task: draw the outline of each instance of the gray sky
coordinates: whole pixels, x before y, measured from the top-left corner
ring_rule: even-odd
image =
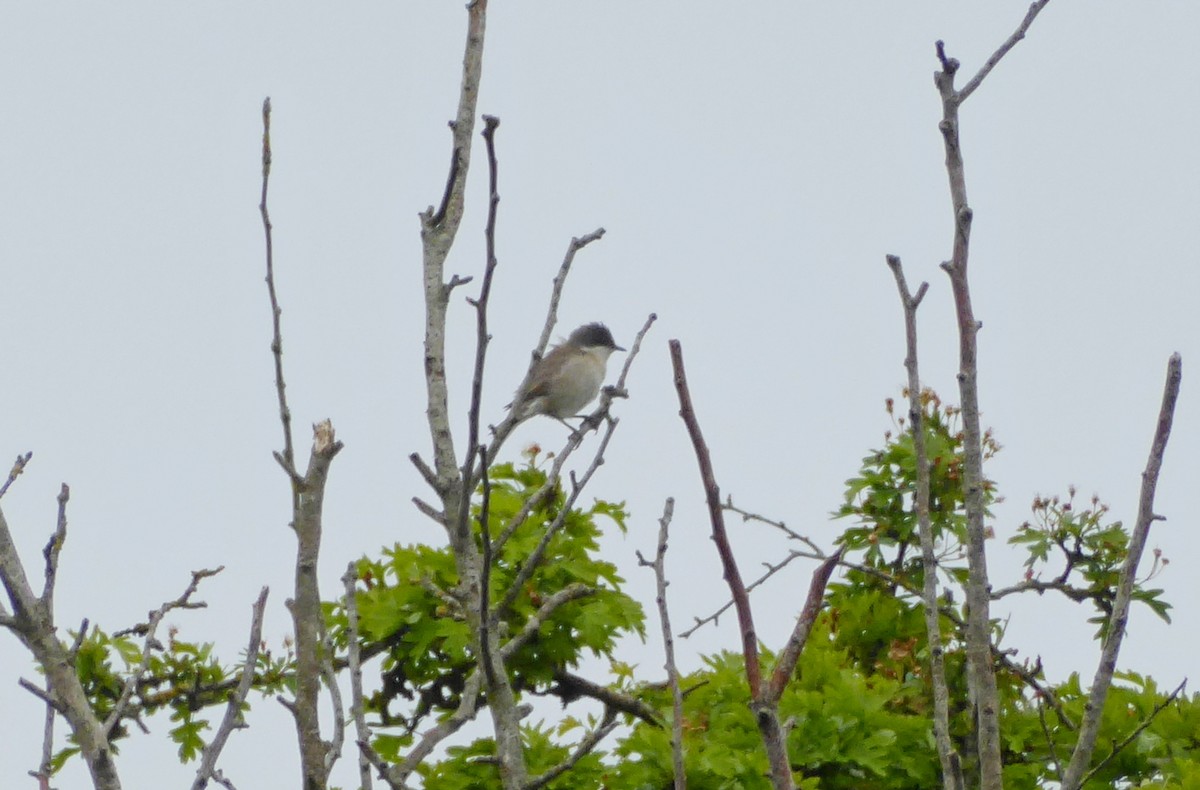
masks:
[[[326,510],[322,590],[330,597],[347,560],[393,542],[440,541],[439,530],[408,503],[424,487],[405,457],[427,449],[420,356],[422,313],[416,214],[441,196],[466,23],[460,4],[414,0],[404,3],[9,4],[0,9],[0,334],[0,458],[33,449],[33,464],[2,502],[33,576],[53,523],[59,483],[71,484],[70,531],[58,584],[58,623],[73,629],[84,616],[112,632],[182,592],[192,568],[227,566],[200,590],[210,609],[169,618],[187,638],[216,642],[232,661],[245,643],[251,603],[263,583],[273,590],[265,632],[276,645],[291,629],[285,608],[294,553],[287,482],[270,455],[282,444],[275,408],[258,203],[261,99],[272,96],[275,163],[271,202],[291,404],[303,448],[309,423],[330,416],[347,448],[334,463]],[[890,426],[881,406],[904,382],[901,312],[884,254],[902,255],[910,282],[932,285],[920,315],[924,378],[955,402],[956,345],[948,284],[936,264],[949,256],[951,227],[933,75],[938,37],[971,75],[1021,19],[1028,4],[493,2],[479,109],[500,116],[501,202],[486,409],[498,421],[537,338],[552,277],[570,238],[604,226],[609,235],[579,255],[561,310],[562,335],[583,321],[605,320],[625,346],[650,311],[660,316],[635,367],[617,435],[591,494],[629,502],[630,536],[612,530],[605,547],[644,604],[653,605],[652,580],[632,554],[651,548],[664,497],[678,497],[671,549],[673,618],[683,626],[725,600],[695,465],[675,404],[665,341],[681,339],[696,403],[725,493],[830,545],[842,527],[827,520],[860,460]],[[1180,2],[1090,3],[1056,0],[962,111],[962,137],[973,209],[972,285],[981,334],[981,408],[1006,449],[987,469],[1009,501],[996,510],[993,581],[1016,581],[1021,557],[1003,545],[1036,493],[1097,492],[1131,523],[1170,352],[1184,355],[1184,389],[1162,479],[1151,543],[1174,562],[1159,581],[1177,607],[1171,627],[1137,607],[1121,662],[1170,686],[1197,670],[1200,624],[1199,540],[1191,514],[1200,469],[1196,220],[1200,213],[1200,55],[1195,46],[1200,7]],[[1089,612],[1046,598],[1015,605],[1007,643],[1044,659],[1051,678],[1095,671]],[[14,638],[0,637],[0,785],[17,787],[39,758],[41,708],[15,681],[37,674]],[[296,768],[294,734],[276,702],[257,701],[251,730],[234,735],[223,765],[239,787],[291,786]],[[178,767],[164,719],[120,746],[127,787],[183,785],[195,767]],[[772,646],[784,640],[809,579],[799,567],[759,599],[759,635]],[[473,275],[481,269],[485,174],[477,157],[468,213],[449,271]],[[450,318],[456,414],[464,413],[473,315],[459,297]],[[787,547],[762,528],[733,524],[733,539],[747,576]],[[732,617],[679,645],[689,669],[700,652],[737,646]],[[563,428],[544,419],[526,424],[509,446],[561,444]],[[630,644],[624,657],[656,676],[661,646]],[[84,786],[78,761],[57,786]]]

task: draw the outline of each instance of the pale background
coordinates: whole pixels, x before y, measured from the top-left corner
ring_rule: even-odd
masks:
[[[322,586],[330,598],[347,560],[394,541],[440,541],[439,530],[409,504],[425,488],[405,457],[428,446],[423,404],[418,212],[441,197],[466,19],[458,2],[6,4],[0,11],[0,459],[33,449],[34,462],[2,502],[33,577],[52,526],[59,483],[73,487],[57,599],[59,624],[73,629],[84,616],[112,632],[182,592],[192,568],[227,566],[200,590],[210,609],[170,617],[188,639],[215,640],[231,662],[245,645],[250,605],[263,583],[273,589],[265,632],[276,645],[290,630],[285,610],[294,553],[287,482],[270,455],[281,443],[273,391],[258,198],[261,100],[274,100],[273,214],[288,380],[300,448],[309,446],[308,424],[329,416],[347,447],[334,464],[327,500]],[[678,497],[669,565],[674,618],[681,628],[725,600],[694,461],[674,401],[665,341],[679,337],[723,492],[830,545],[842,526],[828,521],[845,481],[890,426],[881,406],[904,382],[900,306],[883,255],[902,255],[911,283],[932,283],[920,315],[926,380],[954,402],[956,349],[948,283],[936,265],[950,254],[951,225],[933,75],[937,37],[964,63],[962,83],[1018,24],[1026,3],[493,2],[479,110],[500,116],[501,210],[486,414],[498,421],[538,335],[550,282],[570,238],[604,225],[609,235],[580,254],[561,309],[562,330],[604,319],[625,346],[651,310],[660,315],[634,370],[618,433],[590,494],[629,502],[631,534],[610,533],[604,551],[625,570],[631,592],[652,606],[652,577],[635,563],[634,549],[651,550],[664,497]],[[1177,607],[1171,627],[1137,607],[1121,662],[1170,686],[1197,670],[1200,624],[1200,544],[1193,515],[1200,467],[1196,221],[1200,214],[1200,5],[1156,0],[1122,4],[1057,0],[962,110],[962,132],[974,223],[972,280],[980,335],[982,411],[1006,449],[987,469],[1009,501],[996,510],[993,577],[998,586],[1020,578],[1019,556],[1004,547],[1035,493],[1098,492],[1131,522],[1170,352],[1184,356],[1184,391],[1166,461],[1151,542],[1174,561],[1160,581]],[[33,786],[43,708],[15,682],[38,675],[14,637],[0,635],[0,786]],[[1044,657],[1052,679],[1095,668],[1087,612],[1045,597],[1015,605],[1007,644]],[[295,734],[277,702],[256,700],[251,731],[235,734],[221,764],[240,788],[296,786]],[[179,767],[161,719],[151,735],[122,741],[119,766],[127,788],[187,786],[195,766]],[[800,566],[757,599],[760,637],[779,646],[809,582]],[[483,157],[476,156],[466,220],[448,274],[482,269]],[[458,290],[450,318],[455,415],[464,414],[473,316]],[[747,576],[786,547],[765,529],[733,522],[733,539]],[[679,645],[685,669],[699,666],[698,653],[737,646],[732,616]],[[546,419],[527,424],[509,446],[560,444],[564,429]],[[629,643],[622,656],[658,676],[661,647]],[[78,760],[56,786],[87,785]],[[348,751],[337,780],[352,783]]]

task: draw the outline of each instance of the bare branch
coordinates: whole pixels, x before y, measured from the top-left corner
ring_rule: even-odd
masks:
[[[808,596],[786,645],[780,653],[769,684],[764,690],[763,701],[773,706],[777,706],[787,685],[792,678],[794,671],[809,635],[823,604],[825,590],[834,568],[840,560],[842,552],[841,548],[824,561],[813,573]]]
[[[115,637],[136,633],[144,639],[141,663],[130,674],[124,682],[121,693],[102,725],[104,733],[110,738],[114,729],[125,714],[131,698],[142,678],[148,670],[150,661],[155,649],[162,649],[156,638],[156,631],[165,615],[174,609],[186,609],[205,608],[207,604],[190,600],[197,590],[200,582],[221,572],[225,568],[221,566],[216,569],[193,571],[191,580],[184,592],[175,600],[167,602],[149,614],[147,623],[122,631],[116,632]]]
[[[959,97],[953,85],[959,62],[946,57],[942,43],[938,42],[937,53],[943,68],[934,77],[942,101],[943,115],[939,126],[943,139],[950,190],[954,228],[951,261],[942,265],[950,278],[955,303],[959,340],[959,383],[963,428],[963,452],[962,477],[967,526],[967,554],[969,574],[966,586],[968,621],[966,647],[969,681],[975,714],[981,790],[1003,790],[999,719],[999,699],[991,653],[990,622],[990,592],[985,546],[986,534],[978,387],[977,334],[981,326],[974,317],[968,280],[969,240],[973,214],[968,202],[959,134]]]
[[[928,283],[922,282],[915,297],[909,290],[899,256],[888,255],[886,260],[895,278],[904,314],[906,345],[905,367],[907,372],[909,401],[909,421],[916,460],[916,486],[914,503],[918,521],[922,555],[923,581],[922,597],[930,659],[930,669],[934,706],[934,731],[946,790],[962,790],[965,782],[961,772],[961,759],[956,750],[949,729],[949,690],[946,679],[941,633],[934,542],[930,513],[930,467],[925,443],[924,410],[921,399],[916,318],[917,310],[928,288]]]
[[[45,560],[45,578],[41,600],[47,611],[53,611],[53,596],[58,566],[59,556],[66,539],[67,520],[66,515],[66,507],[70,497],[70,489],[64,482],[60,488],[60,492],[57,498],[58,506],[58,512],[55,531],[43,551],[43,556]]]
[[[475,671],[467,679],[460,697],[460,703],[455,712],[424,733],[421,739],[400,765],[388,767],[381,760],[373,762],[393,789],[405,787],[406,780],[441,742],[456,732],[467,722],[474,719],[478,709],[479,697],[482,685],[482,675]],[[369,750],[369,746],[360,740],[360,749]],[[374,751],[367,751],[368,758]]]
[[[486,474],[488,455],[486,451],[479,453],[480,413],[485,362],[490,336],[488,332],[487,311],[495,270],[498,264],[495,243],[496,220],[499,202],[498,181],[498,164],[495,149],[495,132],[500,122],[497,117],[485,115],[482,135],[485,140],[489,175],[489,203],[485,233],[486,258],[485,269],[478,298],[470,301],[476,311],[476,352],[470,392],[470,403],[468,413],[468,440],[461,470],[462,485],[458,520],[448,526],[461,532],[458,540],[465,541],[468,537],[469,528],[470,498],[474,490],[477,476],[475,469],[477,453],[479,457],[480,475]],[[482,572],[487,573],[488,567],[485,561]],[[487,628],[486,617],[483,626]]]
[[[362,743],[369,743],[370,733],[365,719],[361,664],[360,657],[356,584],[358,577],[356,563],[350,562],[342,579],[344,585],[345,605],[347,617],[347,658],[350,681],[351,698],[350,713],[355,726],[356,741]],[[372,785],[369,755],[360,748],[358,761],[359,771],[359,790],[372,790]]]
[[[1034,20],[1050,0],[1037,0],[1030,7],[1025,17],[1016,30],[988,59],[976,74],[958,91],[957,100],[960,104],[975,91],[992,70],[1000,61],[1019,41],[1023,40]]]
[[[585,247],[603,237],[606,231],[601,227],[580,237],[573,237],[569,243],[559,270],[553,280],[547,315],[538,343],[532,354],[530,369],[544,356],[550,337],[557,322],[557,312],[562,292],[576,254]]]
[[[295,702],[287,706],[294,715],[301,756],[302,773],[306,781],[320,787],[327,781],[330,761],[329,745],[321,738],[318,706],[321,680],[327,671],[324,623],[317,570],[323,526],[323,508],[326,486],[332,461],[342,448],[329,419],[313,425],[313,443],[303,485],[293,489],[295,493],[292,525],[297,539],[294,598],[289,606],[294,622],[296,667]]]
[[[60,702],[55,699],[52,693],[48,690],[44,690],[25,678],[18,678],[18,685],[19,685],[52,708],[61,713],[65,713],[65,709]]]
[[[723,506],[725,510],[738,514],[742,517],[743,522],[756,521],[773,527],[785,533],[791,539],[802,543],[809,547],[815,554],[824,557],[824,553],[814,541],[788,527],[783,521],[775,520],[745,510],[734,505],[731,495],[727,497]],[[746,589],[750,589],[755,585],[752,585]]]
[[[686,378],[681,345],[678,340],[669,340],[669,346],[674,372],[674,381],[681,408],[680,413],[689,433],[697,459],[706,496],[712,533],[724,570],[724,577],[730,589],[739,621],[746,673],[752,699],[758,699],[761,686],[761,673],[758,650],[758,644],[747,592],[736,563],[727,535],[723,515],[719,487],[716,481],[708,448],[705,442],[696,416]]]
[[[22,473],[32,457],[32,450],[22,455],[18,455],[4,483],[0,487],[0,498],[2,498],[9,488]]]
[[[1154,513],[1154,498],[1167,444],[1171,430],[1182,378],[1182,359],[1176,352],[1169,359],[1165,386],[1152,445],[1142,479],[1137,520],[1131,535],[1098,665],[1086,705],[1078,739],[1063,779],[1063,790],[1073,790],[1082,787],[1098,734],[1104,707],[1126,628],[1138,568],[1152,522],[1161,518]]]
[[[598,684],[583,677],[559,668],[554,673],[555,687],[548,692],[560,697],[565,704],[573,699],[584,696],[602,703],[608,709],[633,716],[659,729],[663,726],[655,710],[632,695]]]
[[[570,755],[559,763],[538,776],[528,781],[525,786],[526,790],[538,790],[571,769],[585,756],[592,752],[600,742],[617,727],[619,723],[612,711],[608,710],[603,717],[600,725],[588,733],[577,745]]]
[[[276,388],[284,439],[283,461],[285,468],[294,471],[295,467],[291,425],[291,416],[286,397],[282,358],[281,311],[277,297],[274,278],[272,226],[267,205],[268,190],[272,161],[270,134],[271,101],[269,97],[264,100],[262,107],[263,129],[262,162],[262,188],[259,208],[265,235],[267,272],[266,278],[272,313],[273,338],[271,346],[274,362]]]
[[[547,597],[536,612],[530,616],[521,630],[502,646],[500,652],[503,658],[507,659],[534,638],[544,622],[560,607],[569,602],[593,595],[597,592],[596,588],[580,583],[573,583]]]
[[[325,756],[325,767],[327,775],[331,770],[341,755],[343,746],[346,726],[344,708],[333,659],[334,647],[325,627],[323,618],[321,624],[323,651],[321,666],[322,679],[329,691],[331,712],[333,717],[333,737],[327,745]]]
[[[616,420],[610,420],[591,461],[581,480],[576,481],[555,518],[545,529],[536,547],[524,560],[519,570],[514,576],[496,609],[500,613],[507,612],[524,589],[525,585],[540,564],[553,538],[564,526],[567,518],[587,483],[604,462],[604,454],[618,423]],[[582,441],[582,434],[577,432],[569,438],[567,447],[560,456],[566,455]],[[558,478],[548,477],[547,482],[552,482]]]
[[[51,705],[66,718],[90,772],[94,787],[100,790],[118,790],[120,783],[104,728],[96,717],[81,683],[72,656],[58,638],[51,608],[33,593],[4,515],[0,510],[0,582],[12,605],[12,617],[6,616],[2,621],[32,653],[44,672],[51,695],[24,681],[22,685]]]
[[[465,184],[469,168],[481,71],[486,22],[487,0],[476,0],[468,5],[468,29],[464,52],[461,88],[455,120],[450,125],[452,136],[452,161],[440,206],[436,211],[431,207],[420,215],[423,256],[423,272],[426,312],[424,363],[427,394],[427,416],[434,452],[433,458],[438,480],[435,490],[448,496],[458,493],[454,486],[463,482],[456,475],[456,457],[449,419],[445,359],[446,310],[451,289],[444,281],[445,262],[460,227],[463,213]],[[450,525],[457,523],[457,514],[447,514]]]
[[[675,790],[686,790],[686,776],[684,771],[682,695],[679,682],[679,673],[675,660],[673,631],[671,627],[667,602],[667,591],[668,583],[665,573],[665,557],[668,545],[669,526],[673,516],[674,498],[668,497],[665,502],[663,514],[659,521],[660,526],[654,561],[648,562],[638,554],[640,563],[650,566],[654,572],[656,583],[656,603],[659,614],[664,647],[665,660],[664,667],[672,697],[672,751],[674,786]]]
[[[1090,780],[1122,751],[1135,741],[1138,737],[1154,720],[1160,713],[1180,696],[1186,687],[1187,681],[1185,678],[1170,694],[1154,707],[1150,713],[1132,732],[1119,742],[1113,744],[1112,751],[1088,771],[1081,779],[1080,786],[1086,785]]]
[[[222,721],[212,739],[206,748],[191,790],[204,790],[210,778],[228,787],[223,778],[217,778],[216,762],[234,728],[241,726],[241,710],[252,685],[262,639],[262,631],[268,588],[264,586],[252,609],[252,621],[246,656],[242,666],[242,675],[235,691],[230,694]]]

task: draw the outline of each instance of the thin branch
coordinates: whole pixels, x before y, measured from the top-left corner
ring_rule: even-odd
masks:
[[[547,314],[539,340],[531,354],[530,362],[520,389],[524,387],[537,364],[545,354],[553,330],[557,323],[557,311],[562,292],[576,253],[585,246],[602,238],[605,232],[602,227],[584,236],[572,238],[559,270],[554,278]],[[494,427],[493,451],[488,464],[493,461],[501,446],[511,433],[522,420],[516,411],[511,411],[499,426]]]
[[[57,573],[59,556],[65,543],[67,526],[66,507],[70,497],[70,490],[67,484],[63,483],[60,488],[60,492],[57,498],[58,506],[58,512],[55,530],[43,551],[45,562],[45,578],[41,600],[48,611],[53,611],[53,596]]]
[[[493,558],[490,533],[490,511],[491,487],[486,460],[488,454],[486,445],[479,447],[481,483],[481,497],[479,521],[481,536],[480,588],[478,601],[480,630],[479,637],[482,655],[487,657],[492,655],[490,644],[495,623],[490,605],[491,569]],[[490,660],[484,660],[483,665],[489,685],[496,684],[496,669]]]
[[[784,648],[779,654],[770,682],[764,690],[763,701],[773,706],[777,706],[787,685],[791,680],[807,639],[823,605],[825,590],[834,568],[841,559],[842,550],[840,547],[836,552],[825,560],[813,573],[807,598],[791,634]]]
[[[1030,7],[1025,17],[1014,33],[992,54],[976,74],[958,91],[957,100],[960,104],[975,91],[992,70],[1000,61],[1019,41],[1023,40],[1034,20],[1050,0],[1037,0]]]
[[[241,711],[253,683],[255,670],[262,641],[262,631],[268,588],[263,587],[258,598],[252,608],[252,620],[246,656],[242,666],[242,675],[235,691],[230,694],[223,718],[214,736],[204,751],[203,757],[192,786],[192,790],[204,790],[210,778],[228,786],[221,779],[217,779],[216,763],[233,730],[240,726],[246,726],[242,722]]]
[[[1163,396],[1152,445],[1142,479],[1137,520],[1131,535],[1098,665],[1087,701],[1078,739],[1063,780],[1063,790],[1075,790],[1082,787],[1098,734],[1104,706],[1125,632],[1136,579],[1137,571],[1152,522],[1163,518],[1154,513],[1154,498],[1166,448],[1171,431],[1182,378],[1182,359],[1176,352],[1169,359]]]
[[[344,585],[345,605],[347,617],[347,658],[350,681],[351,698],[350,713],[355,726],[356,742],[369,742],[371,733],[367,726],[365,716],[359,640],[359,625],[356,590],[357,574],[356,563],[350,562],[342,579]],[[360,749],[358,761],[360,790],[372,790],[371,765],[368,755]]]
[[[295,464],[291,425],[291,415],[286,398],[282,356],[281,313],[275,287],[273,263],[273,234],[267,203],[269,180],[272,162],[272,152],[270,138],[271,101],[268,96],[262,104],[263,132],[262,155],[262,188],[259,208],[265,235],[266,251],[266,280],[271,305],[273,333],[271,347],[274,360],[275,380],[281,422],[284,435],[284,448],[282,456],[286,469],[295,470]]]
[[[930,669],[934,708],[934,731],[946,790],[962,790],[965,782],[961,772],[961,759],[957,752],[949,730],[949,689],[946,679],[940,622],[934,541],[930,512],[930,469],[926,441],[918,358],[917,311],[928,289],[928,283],[922,282],[914,296],[909,290],[900,258],[890,254],[886,259],[895,279],[902,305],[905,325],[907,386],[909,397],[909,421],[916,461],[916,485],[914,506],[917,514],[922,555],[923,607],[930,658]]]
[[[764,562],[765,572],[746,587],[747,594],[752,592],[796,559],[802,558],[824,560],[826,555],[817,550],[811,553],[796,551],[790,551],[787,557],[777,563]],[[688,638],[705,625],[718,622],[720,616],[733,607],[734,601],[730,599],[709,615],[703,618],[693,617],[694,625],[679,634],[681,638]]]
[[[474,671],[467,679],[461,693],[459,706],[450,716],[423,733],[421,739],[400,764],[380,769],[381,773],[392,788],[403,788],[407,779],[441,742],[455,733],[466,723],[474,718],[477,713],[482,682],[482,675]],[[360,749],[368,750],[370,746],[360,740]],[[382,761],[372,763],[379,768]],[[374,751],[367,751],[369,757]]]
[[[38,770],[29,772],[31,776],[38,779],[40,787],[49,789],[49,784],[53,771],[52,761],[53,755],[54,731],[54,725],[57,713],[53,704],[46,703],[44,717],[43,740]]]
[[[22,455],[18,455],[4,483],[0,487],[0,498],[2,498],[9,488],[22,473],[32,457],[32,450]]]
[[[540,775],[529,780],[525,785],[525,790],[538,790],[571,769],[585,756],[591,753],[601,741],[617,727],[619,723],[613,711],[607,709],[600,725],[588,733],[576,746],[572,753],[563,760]]]
[[[516,600],[524,591],[527,582],[541,564],[553,538],[560,532],[585,486],[604,461],[604,454],[618,423],[615,419],[608,424],[591,462],[581,480],[575,482],[570,493],[566,497],[555,518],[545,529],[535,548],[525,557],[496,608],[496,612],[502,616],[509,611]],[[568,441],[568,449],[573,450],[583,438],[577,432]]]
[[[476,351],[470,393],[468,416],[468,442],[461,469],[462,488],[457,522],[451,525],[462,533],[458,539],[465,542],[468,538],[470,515],[470,498],[475,488],[476,474],[475,470],[476,456],[479,452],[480,414],[485,363],[490,337],[488,330],[487,312],[494,275],[498,263],[496,255],[495,234],[498,208],[500,200],[498,188],[498,164],[495,149],[495,132],[500,122],[497,117],[485,115],[482,136],[485,140],[489,177],[489,202],[485,233],[486,262],[479,297],[468,301],[474,306],[476,315]],[[485,474],[489,456],[486,451],[479,455],[480,475]],[[483,567],[485,573],[487,568],[486,562]],[[487,628],[486,617],[483,626]]]
[[[188,609],[205,608],[208,604],[190,601],[192,595],[196,593],[200,582],[221,572],[225,567],[220,565],[217,569],[193,571],[191,580],[183,593],[175,600],[166,602],[156,610],[150,612],[147,623],[117,633],[113,636],[121,636],[133,633],[140,635],[144,641],[141,662],[125,680],[121,693],[102,725],[107,737],[111,738],[112,732],[125,714],[131,698],[142,678],[147,671],[155,649],[161,649],[161,645],[156,639],[156,631],[162,620],[169,612],[178,609]]]
[[[740,627],[745,668],[751,699],[758,699],[761,686],[761,674],[757,639],[747,592],[731,548],[726,531],[719,489],[713,469],[709,449],[703,437],[688,388],[680,341],[670,339],[669,346],[674,373],[674,382],[680,404],[680,414],[688,430],[699,466],[707,503],[712,534],[724,571],[724,577],[730,589]]]
[[[18,678],[18,685],[26,690],[60,713],[65,713],[65,709],[61,703],[55,699],[50,690],[44,690],[25,678]]]
[[[664,726],[655,709],[633,696],[599,684],[561,668],[557,668],[553,676],[556,685],[546,693],[562,698],[564,705],[579,697],[584,696],[602,703],[606,708],[635,717],[656,728]]]
[[[444,278],[446,260],[461,225],[463,215],[465,186],[469,168],[481,72],[486,23],[487,0],[476,0],[468,5],[468,21],[458,105],[455,118],[450,125],[452,136],[452,160],[440,205],[436,211],[431,206],[420,215],[423,255],[422,266],[426,314],[424,354],[427,407],[426,412],[433,448],[433,459],[438,481],[434,488],[445,496],[455,495],[454,486],[463,482],[457,475],[453,436],[450,427],[445,360],[446,313],[450,292],[457,283],[447,284]],[[450,524],[457,524],[457,514],[447,513]]]
[[[1157,704],[1147,717],[1126,737],[1113,745],[1112,751],[1086,773],[1081,779],[1080,786],[1085,785],[1123,750],[1133,743],[1144,730],[1149,727],[1153,720],[1183,692],[1188,681],[1184,679],[1167,697]]]
[[[341,755],[343,746],[346,726],[343,701],[334,663],[334,646],[322,619],[321,629],[322,633],[322,643],[324,648],[321,665],[322,678],[329,691],[331,708],[333,719],[333,737],[327,745],[325,760],[326,773],[331,772],[334,765]]]
[[[674,639],[670,621],[667,599],[668,582],[665,573],[665,557],[668,545],[669,526],[673,517],[674,499],[669,496],[665,501],[663,514],[659,521],[658,539],[653,562],[647,561],[638,553],[639,564],[650,566],[655,575],[656,587],[656,604],[659,614],[664,647],[665,662],[664,667],[672,697],[672,753],[674,786],[675,790],[686,790],[687,783],[684,768],[683,741],[683,710],[678,668],[675,660]]]
[[[603,237],[606,231],[601,227],[580,237],[573,237],[569,243],[559,270],[553,280],[547,315],[539,341],[532,355],[530,368],[544,356],[550,337],[557,322],[557,312],[562,292],[576,254],[585,247]]]
[[[727,497],[723,506],[725,510],[741,515],[743,522],[756,521],[773,527],[785,533],[791,539],[802,543],[809,547],[812,551],[819,554],[823,557],[824,553],[816,543],[809,538],[793,530],[782,521],[774,520],[752,512],[747,511],[734,505],[731,495]]]
[[[321,738],[319,709],[320,687],[323,676],[328,683],[328,660],[318,574],[319,552],[323,529],[323,506],[331,462],[344,446],[337,438],[332,423],[327,419],[313,425],[313,440],[303,486],[292,489],[295,493],[292,525],[297,541],[294,577],[294,597],[288,604],[293,620],[295,643],[295,702],[288,706],[295,719],[304,781],[319,788],[327,782],[331,757],[329,745]],[[339,703],[335,730],[344,728]],[[331,694],[336,694],[336,687],[330,687]]]
[[[529,617],[522,629],[502,646],[500,652],[502,657],[507,659],[536,636],[542,625],[553,613],[566,603],[596,594],[596,588],[580,583],[572,583],[547,597],[535,613]]]

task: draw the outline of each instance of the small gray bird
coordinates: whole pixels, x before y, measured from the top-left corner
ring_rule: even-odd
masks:
[[[515,396],[510,408],[519,421],[540,414],[562,420],[573,416],[597,397],[606,374],[606,363],[612,351],[626,351],[617,345],[609,329],[602,323],[589,323],[573,331],[565,342],[553,348],[535,365]]]

